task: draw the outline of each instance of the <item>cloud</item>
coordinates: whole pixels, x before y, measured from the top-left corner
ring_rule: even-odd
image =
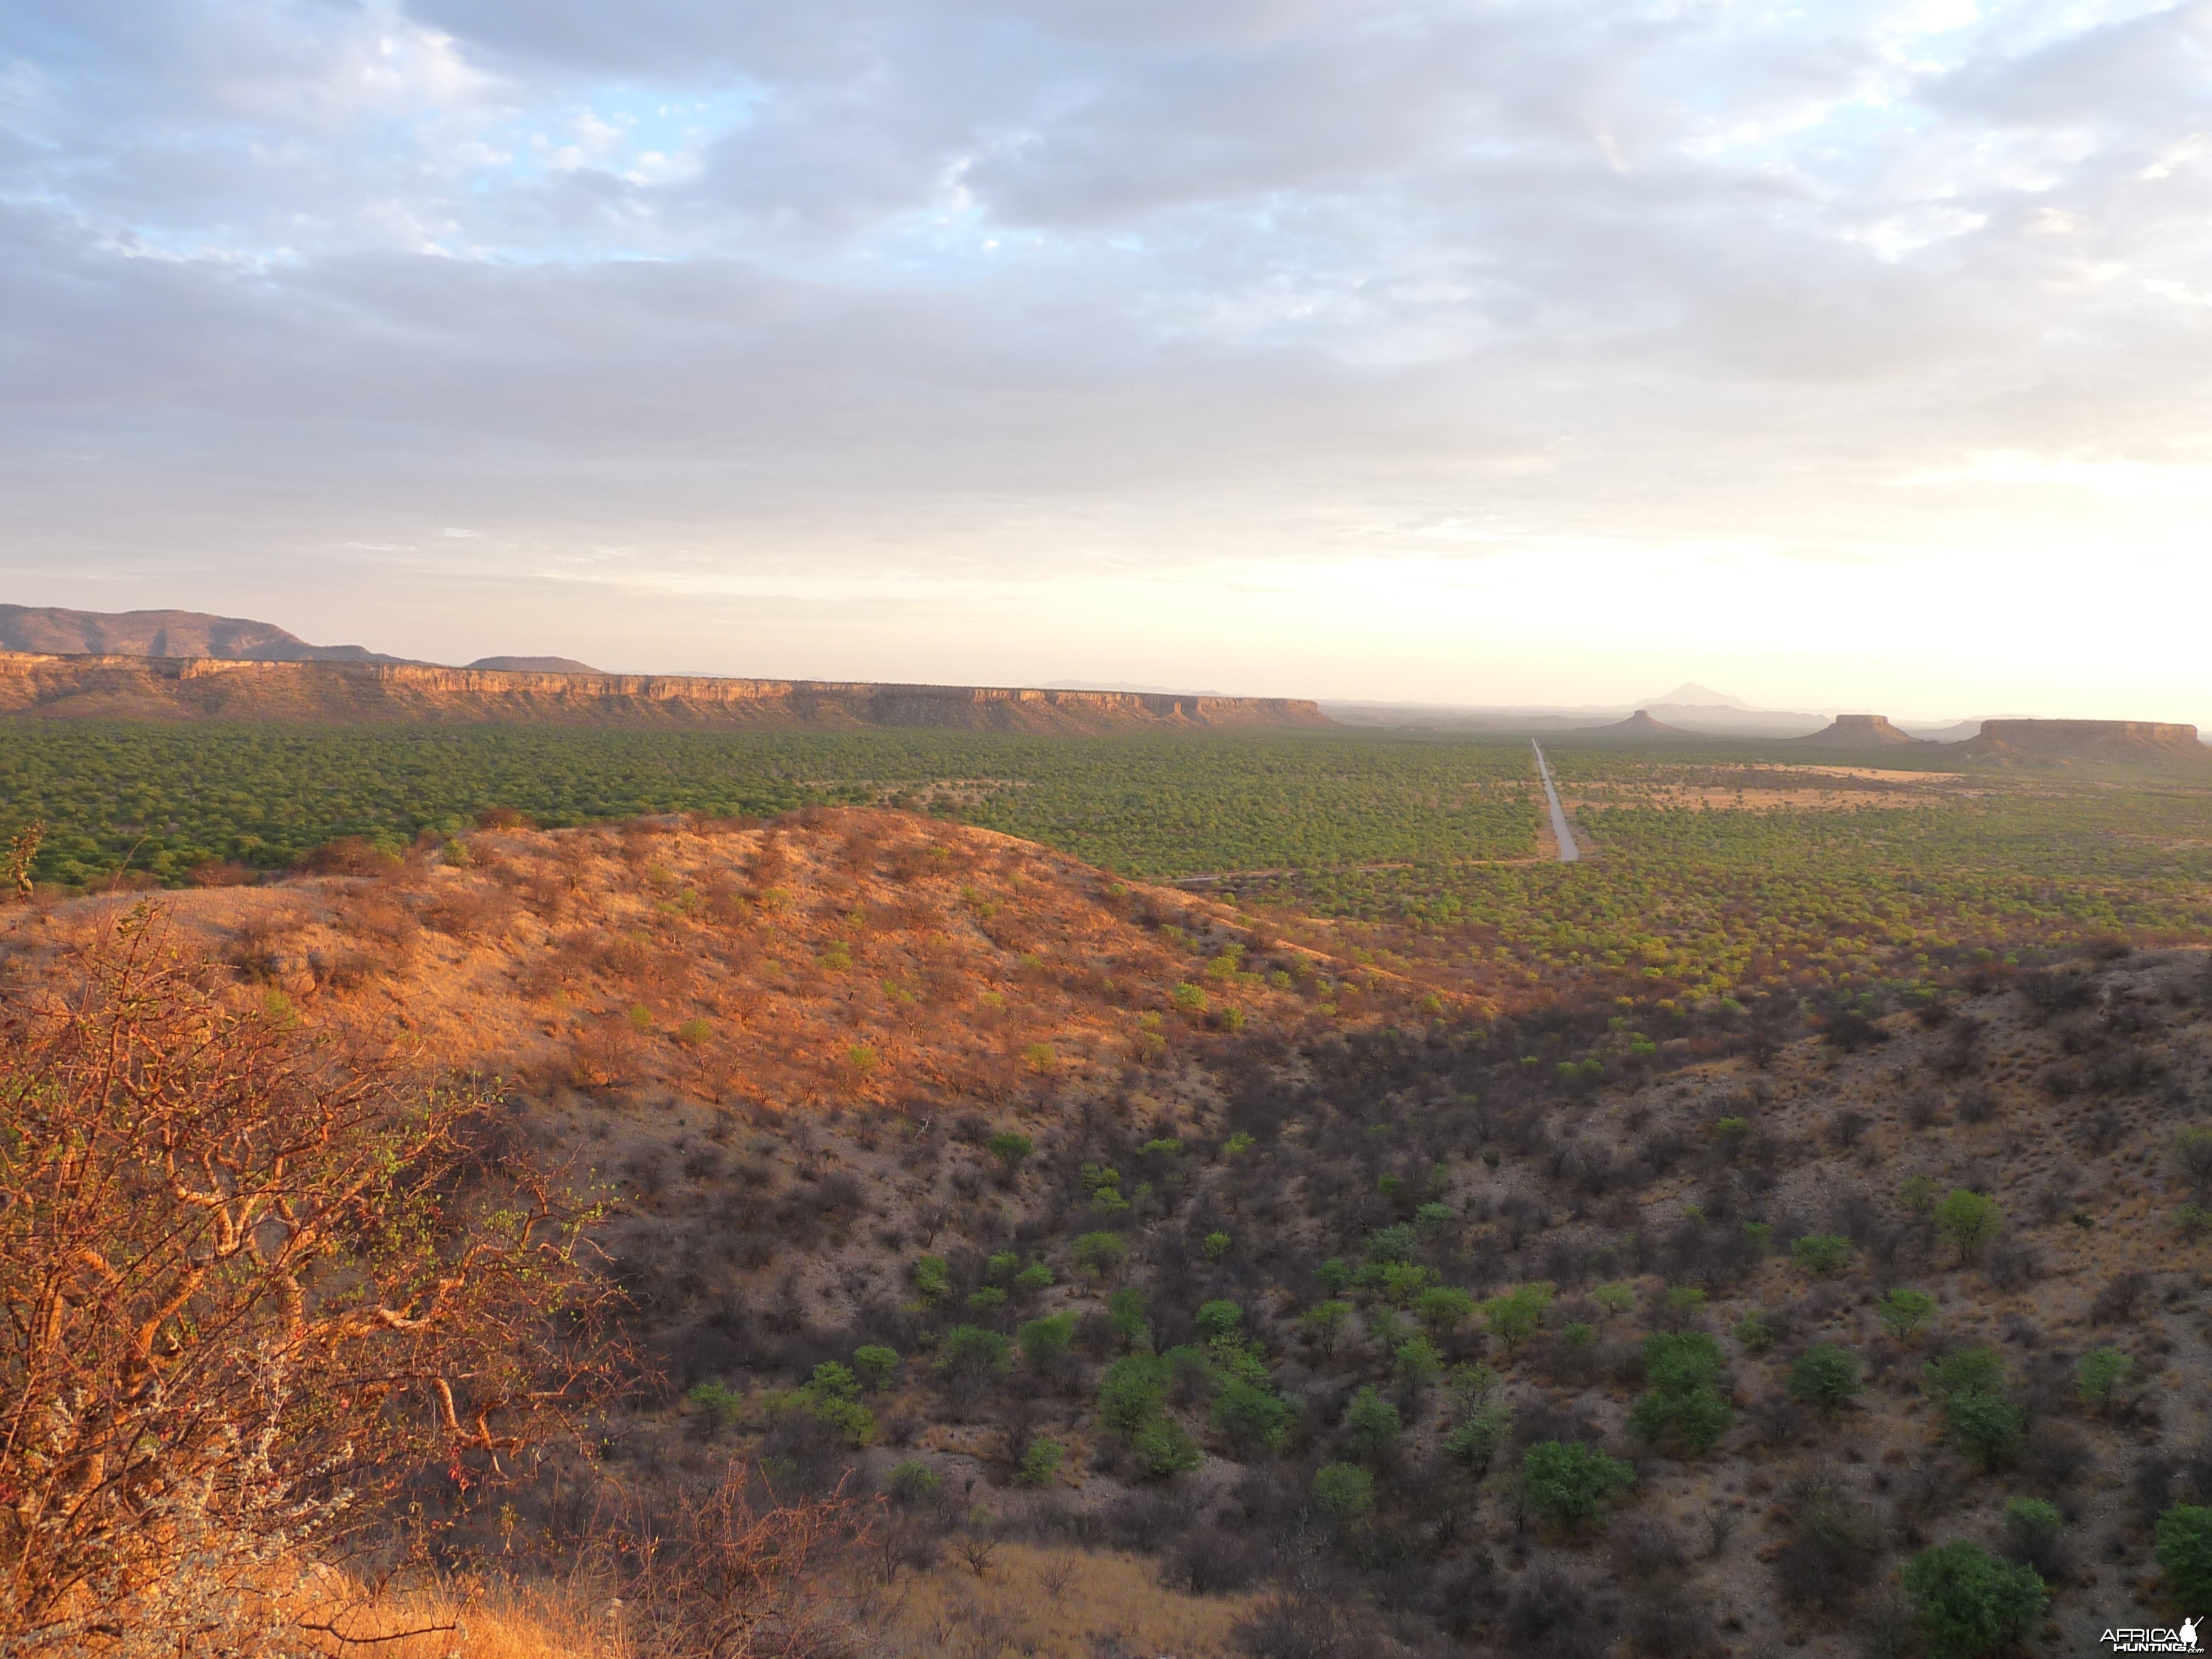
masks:
[[[702,589],[743,595],[805,568],[833,580],[1048,583],[1057,571],[1172,572],[1226,559],[1256,591],[1306,592],[1284,569],[1370,559],[1639,545],[1686,581],[1716,580],[1692,547],[1891,549],[1899,566],[1992,559],[1997,549],[2172,545],[2179,480],[2211,464],[2212,194],[2203,142],[2212,3],[1656,5],[1600,0],[835,0],[805,7],[727,1],[21,0],[0,13],[0,465],[21,544],[114,571],[314,570],[317,548],[438,548],[407,579],[517,582],[612,546]]]

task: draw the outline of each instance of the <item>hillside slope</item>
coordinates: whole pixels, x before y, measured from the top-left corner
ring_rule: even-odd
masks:
[[[851,728],[876,726],[1042,732],[1097,732],[1128,730],[1329,726],[1311,701],[1034,690],[458,669],[407,664],[12,653],[0,656],[0,713],[61,718],[287,720],[326,722],[524,722],[598,726]]]
[[[400,660],[352,645],[314,647],[278,626],[257,621],[179,610],[150,610],[110,613],[0,604],[0,650],[49,654],[99,654],[272,661],[324,660],[387,663]]]

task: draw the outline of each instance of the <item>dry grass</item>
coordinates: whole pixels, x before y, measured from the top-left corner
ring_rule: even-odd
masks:
[[[1011,1543],[1000,1546],[980,1578],[957,1560],[903,1585],[904,1599],[890,1623],[890,1633],[914,1659],[1020,1653],[1041,1659],[1098,1659],[1099,1655],[1174,1655],[1176,1659],[1228,1659],[1231,1629],[1258,1600],[1250,1595],[1196,1597],[1164,1589],[1148,1560],[1125,1553],[1062,1551]]]

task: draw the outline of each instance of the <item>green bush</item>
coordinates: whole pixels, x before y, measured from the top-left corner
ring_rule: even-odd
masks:
[[[872,1391],[887,1389],[895,1380],[900,1363],[900,1355],[893,1349],[881,1345],[866,1345],[855,1350],[852,1363],[853,1370],[864,1386]]]
[[[1014,1484],[1027,1486],[1045,1486],[1053,1482],[1064,1459],[1065,1449],[1058,1442],[1046,1437],[1039,1437],[1029,1445],[1013,1476]]]
[[[1617,1316],[1630,1310],[1635,1304],[1636,1293],[1632,1285],[1626,1283],[1615,1283],[1598,1286],[1589,1293],[1591,1300],[1610,1316]]]
[[[2018,1453],[2024,1437],[2025,1418],[2021,1409],[1996,1394],[1954,1393],[1945,1407],[1950,1433],[1961,1449],[1987,1469],[2008,1467]]]
[[[1299,1316],[1298,1323],[1302,1334],[1325,1356],[1333,1356],[1340,1342],[1352,1310],[1350,1304],[1331,1299],[1317,1304]]]
[[[1938,1228],[1957,1251],[1961,1261],[1970,1262],[1977,1260],[2002,1228],[2002,1212],[1993,1199],[1964,1188],[1953,1189],[1936,1207],[1935,1217]]]
[[[1346,1409],[1345,1419],[1352,1450],[1362,1458],[1375,1456],[1394,1445],[1403,1430],[1402,1419],[1396,1406],[1368,1384],[1358,1390]]]
[[[1997,1558],[1977,1543],[1962,1540],[1923,1551],[1905,1565],[1902,1575],[1905,1589],[1913,1603],[1933,1659],[1971,1659],[2023,1643],[2040,1621],[2048,1599],[2044,1584],[2033,1569]]]
[[[1635,1473],[1629,1464],[1610,1457],[1583,1443],[1548,1441],[1531,1443],[1524,1453],[1522,1465],[1523,1494],[1528,1508],[1540,1517],[1557,1526],[1571,1529],[1587,1525],[1609,1502],[1634,1485]]]
[[[1231,1300],[1217,1299],[1206,1302],[1199,1309],[1195,1322],[1200,1332],[1210,1340],[1216,1340],[1236,1333],[1243,1321],[1243,1311],[1238,1304]]]
[[[1353,1269],[1342,1259],[1334,1257],[1324,1261],[1316,1270],[1316,1277],[1324,1291],[1332,1297],[1340,1295],[1354,1283],[1357,1276]]]
[[[1835,1235],[1808,1234],[1797,1239],[1791,1248],[1792,1259],[1798,1266],[1816,1275],[1826,1275],[1841,1270],[1850,1261],[1853,1249],[1848,1238]]]
[[[1202,1243],[1202,1253],[1207,1261],[1218,1262],[1224,1259],[1231,1249],[1233,1241],[1231,1233],[1220,1231],[1208,1232]]]
[[[1712,1338],[1702,1332],[1653,1333],[1644,1343],[1644,1370],[1650,1389],[1632,1412],[1628,1426],[1638,1438],[1651,1443],[1668,1442],[1698,1453],[1710,1449],[1732,1422],[1733,1411],[1715,1386],[1722,1368],[1722,1355]]]
[[[1923,1369],[1923,1382],[1929,1394],[1942,1401],[1963,1393],[1994,1394],[2002,1390],[2004,1382],[2003,1363],[1995,1351],[1984,1345],[1956,1351],[1929,1362]]]
[[[1149,1476],[1164,1480],[1198,1467],[1202,1461],[1202,1453],[1182,1426],[1170,1419],[1163,1417],[1150,1424],[1137,1435],[1132,1446],[1139,1462]]]
[[[1240,1379],[1226,1382],[1214,1401],[1212,1422],[1226,1437],[1238,1456],[1248,1457],[1261,1450],[1280,1451],[1298,1415],[1296,1405],[1277,1395],[1271,1388]]]
[[[1900,1287],[1892,1289],[1883,1298],[1877,1310],[1878,1318],[1886,1329],[1899,1340],[1908,1340],[1936,1312],[1938,1305],[1932,1296],[1917,1290]]]
[[[1062,1313],[1028,1322],[1018,1327],[1015,1340],[1024,1362],[1033,1370],[1042,1370],[1051,1366],[1069,1351],[1077,1322],[1072,1314]]]
[[[1491,1334],[1511,1347],[1534,1335],[1540,1326],[1543,1313],[1553,1299],[1554,1289],[1549,1283],[1532,1283],[1482,1303],[1480,1307]]]
[[[1353,1526],[1371,1510],[1374,1500],[1374,1478],[1367,1470],[1352,1464],[1332,1463],[1317,1469],[1312,1484],[1316,1504],[1341,1526]]]
[[[902,1506],[915,1506],[935,1498],[941,1489],[941,1480],[927,1465],[916,1459],[906,1459],[894,1464],[886,1474],[886,1488],[894,1501]]]
[[[1808,1347],[1794,1363],[1786,1384],[1790,1394],[1832,1414],[1850,1402],[1863,1389],[1858,1357],[1848,1350],[1824,1343]]]
[[[1146,1355],[1124,1358],[1109,1365],[1100,1382],[1097,1400],[1099,1419],[1105,1427],[1125,1438],[1134,1439],[1158,1415],[1174,1371],[1172,1364],[1164,1358]]]
[[[2076,1366],[2077,1387],[2082,1399],[2100,1407],[2108,1405],[2114,1393],[2125,1381],[2133,1366],[2130,1355],[2117,1347],[2107,1346],[2082,1356]]]
[[[1368,1264],[1378,1266],[1407,1263],[1411,1261],[1419,1243],[1414,1229],[1407,1224],[1396,1224],[1370,1234],[1364,1254]]]
[[[1393,1353],[1395,1381],[1401,1387],[1413,1391],[1429,1388],[1443,1372],[1442,1357],[1426,1335],[1417,1334],[1395,1346]]]
[[[2163,1512],[2157,1523],[2154,1556],[2173,1596],[2187,1608],[2201,1608],[2212,1604],[2212,1507],[2178,1504]]]
[[[1413,1305],[1415,1316],[1423,1324],[1437,1332],[1447,1332],[1459,1328],[1474,1314],[1474,1300],[1468,1291],[1455,1286],[1434,1285],[1422,1291]]]
[[[1005,1132],[991,1137],[986,1144],[987,1150],[1000,1161],[1008,1175],[1013,1173],[1021,1163],[1033,1156],[1035,1150],[1034,1143],[1029,1137],[1012,1132]]]
[[[1513,1416],[1511,1407],[1501,1401],[1486,1401],[1475,1407],[1462,1420],[1446,1432],[1442,1444],[1445,1454],[1478,1479],[1486,1474],[1510,1431]]]
[[[1108,1298],[1108,1316],[1110,1328],[1125,1350],[1149,1350],[1152,1346],[1152,1331],[1146,1316],[1146,1304],[1142,1291],[1135,1287],[1126,1287],[1115,1291]]]
[[[946,1333],[940,1344],[933,1368],[942,1373],[977,1376],[1005,1373],[1012,1368],[1011,1345],[1002,1334],[964,1323]]]
[[[1051,1287],[1055,1281],[1052,1270],[1045,1262],[1039,1261],[1024,1267],[1013,1276],[1012,1284],[1016,1291],[1025,1295],[1033,1295]]]
[[[1759,1310],[1746,1314],[1735,1328],[1734,1335],[1745,1348],[1753,1352],[1762,1352],[1772,1346],[1777,1340],[1776,1332]]]
[[[1070,1258],[1080,1267],[1101,1279],[1109,1278],[1119,1273],[1127,1262],[1128,1252],[1127,1245],[1121,1235],[1109,1231],[1090,1231],[1077,1237],[1070,1246]]]
[[[910,1270],[910,1277],[918,1297],[924,1302],[934,1304],[951,1292],[949,1267],[945,1260],[933,1255],[924,1255],[916,1261]]]

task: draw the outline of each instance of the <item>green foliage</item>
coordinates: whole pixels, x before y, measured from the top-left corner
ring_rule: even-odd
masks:
[[[1162,1417],[1152,1421],[1135,1436],[1132,1448],[1143,1470],[1154,1479],[1164,1480],[1197,1468],[1202,1461],[1202,1453],[1186,1431],[1171,1419]]]
[[[881,1391],[890,1387],[896,1378],[901,1358],[895,1349],[882,1345],[866,1345],[855,1349],[851,1367],[862,1384],[872,1391]]]
[[[1216,1262],[1222,1261],[1229,1253],[1232,1245],[1231,1237],[1227,1231],[1216,1231],[1208,1233],[1202,1243],[1202,1253],[1207,1261]]]
[[[1012,1285],[1017,1292],[1033,1295],[1050,1287],[1055,1281],[1052,1270],[1048,1264],[1039,1261],[1023,1268],[1013,1277]]]
[[[1474,1300],[1468,1291],[1455,1286],[1437,1285],[1424,1290],[1413,1303],[1414,1316],[1427,1328],[1439,1333],[1449,1332],[1462,1325],[1474,1312]]]
[[[1554,1287],[1547,1282],[1528,1284],[1479,1304],[1490,1333],[1510,1347],[1533,1337],[1540,1328],[1543,1314],[1553,1300]]]
[[[1300,1331],[1324,1357],[1334,1355],[1352,1310],[1348,1303],[1330,1299],[1317,1304],[1301,1314],[1298,1320]]]
[[[1133,1440],[1159,1414],[1175,1367],[1164,1358],[1148,1355],[1132,1355],[1109,1364],[1100,1382],[1097,1400],[1099,1420],[1109,1431]]]
[[[1413,1224],[1418,1232],[1424,1237],[1431,1237],[1440,1232],[1453,1221],[1455,1212],[1448,1203],[1431,1201],[1419,1206],[1414,1214]]]
[[[1340,1526],[1350,1527],[1358,1523],[1373,1509],[1375,1485],[1372,1474],[1355,1464],[1331,1463],[1318,1468],[1312,1481],[1316,1504]]]
[[[1510,1432],[1514,1413],[1510,1405],[1499,1401],[1484,1400],[1473,1405],[1443,1436],[1443,1447],[1446,1455],[1478,1479],[1486,1474],[1497,1453]]]
[[[1124,1287],[1115,1291],[1108,1297],[1108,1316],[1110,1327],[1124,1350],[1140,1349],[1149,1351],[1152,1345],[1152,1330],[1147,1320],[1144,1292],[1134,1287]]]
[[[1395,1405],[1370,1385],[1362,1385],[1348,1406],[1344,1417],[1350,1445],[1356,1455],[1364,1458],[1375,1456],[1394,1446],[1403,1431],[1402,1419]]]
[[[1228,1439],[1237,1455],[1248,1457],[1261,1450],[1280,1451],[1298,1417],[1297,1405],[1276,1394],[1271,1387],[1249,1381],[1233,1380],[1225,1382],[1213,1404],[1212,1422]]]
[[[1936,1226],[1958,1253],[1962,1262],[1976,1261],[2002,1227],[2002,1212],[1995,1201],[1984,1194],[1963,1188],[1953,1189],[1935,1209]]]
[[[1650,1389],[1632,1412],[1628,1426],[1638,1437],[1650,1443],[1668,1442],[1697,1453],[1709,1449],[1731,1423],[1733,1412],[1716,1386],[1722,1367],[1722,1354],[1711,1337],[1701,1332],[1653,1333],[1644,1343],[1644,1370]]]
[[[1362,1280],[1395,1307],[1404,1308],[1421,1295],[1430,1285],[1434,1276],[1429,1268],[1412,1263],[1394,1263],[1363,1269]]]
[[[1923,1383],[1930,1395],[1945,1401],[1960,1393],[1994,1393],[2001,1391],[2004,1383],[2004,1363],[1996,1351],[1984,1345],[1958,1350],[1929,1361],[1923,1368]]]
[[[1932,1212],[1937,1200],[1938,1186],[1932,1177],[1923,1173],[1917,1173],[1907,1177],[1899,1188],[1899,1202],[1908,1212],[1917,1215],[1925,1215]]]
[[[694,1386],[685,1396],[688,1401],[712,1415],[722,1427],[727,1427],[734,1424],[743,1413],[746,1398],[744,1394],[719,1382],[707,1382]]]
[[[1076,1325],[1074,1315],[1063,1313],[1027,1322],[1018,1328],[1014,1340],[1024,1363],[1033,1370],[1042,1370],[1049,1368],[1069,1351]]]
[[[1877,1307],[1877,1316],[1883,1327],[1899,1340],[1907,1340],[1938,1310],[1936,1298],[1925,1292],[1906,1287],[1892,1288]]]
[[[2017,1553],[2046,1553],[2065,1530],[2064,1519],[2056,1506],[2046,1500],[2017,1497],[2008,1503],[2003,1512],[2003,1526],[2008,1543]]]
[[[886,1489],[895,1502],[903,1507],[916,1507],[936,1498],[941,1490],[941,1481],[939,1476],[920,1460],[908,1458],[894,1464],[886,1474]]]
[[[1632,1467],[1581,1442],[1546,1441],[1531,1443],[1524,1453],[1522,1468],[1525,1502],[1532,1512],[1554,1526],[1576,1530],[1593,1521],[1607,1504],[1635,1484]]]
[[[1831,1413],[1841,1409],[1863,1390],[1858,1357],[1849,1350],[1822,1343],[1807,1348],[1792,1365],[1786,1385],[1790,1395]]]
[[[1401,1388],[1416,1392],[1432,1384],[1443,1372],[1442,1358],[1426,1335],[1417,1334],[1396,1345],[1393,1351],[1395,1382]]]
[[[1010,1172],[1034,1155],[1035,1146],[1030,1138],[1013,1132],[1003,1132],[991,1137],[986,1144],[987,1149]]]
[[[941,1340],[933,1367],[940,1373],[979,1376],[1005,1373],[1012,1369],[1012,1348],[1006,1336],[997,1332],[964,1323],[948,1331]]]
[[[1850,1261],[1853,1249],[1848,1238],[1835,1235],[1808,1234],[1797,1239],[1792,1246],[1791,1255],[1796,1265],[1816,1275],[1826,1275],[1841,1270]]]
[[[2115,1392],[2125,1381],[2132,1368],[2132,1358],[2118,1347],[2106,1346],[2083,1356],[2076,1364],[2077,1386],[2081,1398],[2100,1407],[2109,1404]]]
[[[1237,1332],[1243,1316],[1242,1307],[1231,1300],[1217,1299],[1203,1303],[1195,1317],[1195,1322],[1201,1334],[1209,1340],[1217,1340]]]
[[[985,1285],[970,1293],[966,1299],[968,1307],[976,1314],[987,1316],[996,1313],[1006,1306],[1009,1299],[1008,1291],[996,1285]]]
[[[1316,1279],[1331,1297],[1340,1295],[1354,1283],[1357,1276],[1355,1271],[1340,1258],[1330,1258],[1322,1261],[1316,1270]]]
[[[1914,1605],[1933,1659],[1972,1659],[2024,1642],[2040,1621],[2048,1599],[2041,1579],[2030,1568],[2002,1559],[1974,1542],[1961,1540],[1923,1551],[1905,1566],[1902,1577],[1905,1589]]]
[[[1070,1256],[1078,1267],[1102,1279],[1112,1277],[1121,1271],[1127,1261],[1128,1246],[1121,1235],[1109,1231],[1091,1231],[1078,1237],[1070,1246]]]
[[[1024,1452],[1013,1476],[1014,1484],[1025,1486],[1040,1487],[1053,1484],[1065,1456],[1065,1449],[1058,1441],[1042,1436],[1031,1441]]]
[[[1636,1293],[1633,1286],[1624,1282],[1597,1286],[1590,1294],[1590,1299],[1608,1315],[1617,1316],[1629,1311],[1635,1305]]]
[[[1376,1231],[1369,1236],[1364,1254],[1368,1265],[1377,1267],[1410,1263],[1418,1247],[1418,1236],[1413,1225],[1401,1223]]]
[[[1948,1425],[1953,1437],[1965,1452],[1986,1468],[2007,1468],[2017,1455],[2024,1436],[2025,1415],[2020,1407],[1995,1394],[1963,1392],[1953,1394],[1945,1406]]]
[[[2156,1526],[2154,1555],[2172,1595],[2187,1607],[2195,1608],[2212,1605],[2212,1506],[2176,1505],[2164,1511]]]
[[[1747,1313],[1735,1328],[1734,1335],[1747,1350],[1756,1352],[1771,1347],[1777,1340],[1776,1332],[1760,1312],[1754,1310]]]
[[[949,1266],[944,1259],[932,1255],[923,1255],[909,1269],[909,1276],[918,1297],[926,1303],[933,1304],[942,1300],[951,1291]]]

